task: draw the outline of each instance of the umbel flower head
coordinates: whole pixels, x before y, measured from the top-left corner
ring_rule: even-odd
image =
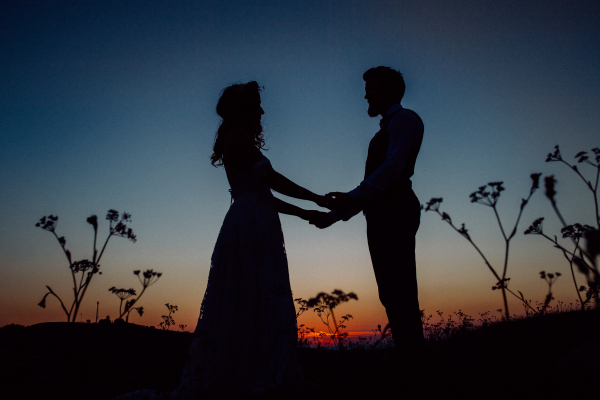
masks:
[[[502,180],[497,182],[491,182],[486,185],[480,186],[477,191],[473,192],[469,196],[472,203],[476,202],[485,205],[490,206],[494,206],[497,202],[500,196],[501,192],[505,190]]]
[[[340,290],[336,288],[331,294],[331,295],[323,292],[319,293],[316,297],[308,300],[307,305],[310,308],[314,307],[322,303],[326,305],[331,309],[335,308],[338,305],[343,302],[347,302],[351,299],[358,300],[358,298],[356,294],[352,292],[347,294]]]
[[[574,223],[576,224],[566,226],[560,230],[564,238],[570,237],[571,238],[577,238],[586,237],[587,233],[593,231],[593,227],[586,225],[582,225],[578,223]]]
[[[443,198],[432,198],[427,202],[426,206],[425,211],[438,211],[440,205],[443,200]]]
[[[110,223],[110,229],[111,233],[117,236],[124,237],[132,241],[132,242],[136,242],[137,238],[132,229],[126,226],[125,222],[131,222],[131,214],[124,212],[121,214],[121,218],[119,220],[119,212],[112,209],[108,211],[106,218]],[[93,223],[92,222],[88,219],[88,222]],[[112,223],[116,223],[115,227]]]
[[[560,272],[552,273],[547,273],[544,271],[540,271],[540,277],[545,280],[548,278],[549,280],[553,280],[555,277],[557,278],[561,276],[561,274]]]
[[[546,162],[557,161],[562,161],[562,159],[558,145],[555,146],[555,150],[553,153],[549,153],[547,156]]]
[[[543,217],[535,220],[530,227],[525,230],[524,234],[543,234],[543,230],[542,223],[544,219]]]
[[[119,212],[115,210],[111,209],[107,212],[106,220],[109,220],[111,222],[118,222],[119,218]]]
[[[136,275],[140,281],[143,287],[144,288],[145,288],[155,283],[162,275],[162,273],[153,271],[153,269],[149,269],[145,271],[141,273],[141,272],[142,271],[138,270],[133,271],[134,275]],[[140,272],[142,275],[142,277],[140,277]]]
[[[50,215],[48,217],[44,216],[40,220],[35,226],[51,232],[54,232],[56,227],[58,216]]]
[[[97,266],[92,262],[86,259],[82,260],[73,262],[70,266],[70,267],[75,273],[80,272],[85,272],[89,270],[92,270],[92,274],[93,273],[99,272],[98,271],[99,266]]]
[[[122,300],[124,300],[128,298],[136,295],[136,292],[134,288],[126,289],[122,288],[118,289],[115,287],[110,287],[109,291],[114,294]]]

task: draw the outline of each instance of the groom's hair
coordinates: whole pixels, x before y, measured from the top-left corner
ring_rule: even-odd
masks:
[[[363,75],[363,79],[365,82],[370,81],[389,89],[392,94],[397,97],[398,102],[400,102],[404,95],[405,91],[405,83],[402,74],[398,71],[388,67],[383,66],[379,66],[367,70]]]

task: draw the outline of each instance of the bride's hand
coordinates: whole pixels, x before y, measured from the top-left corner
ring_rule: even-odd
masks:
[[[328,213],[317,211],[307,211],[307,219],[311,225],[315,225],[317,228],[322,229],[327,228],[337,221]]]
[[[308,220],[308,223],[315,226],[320,229],[324,229],[329,227],[335,223],[335,219],[328,213],[317,211],[317,213]]]

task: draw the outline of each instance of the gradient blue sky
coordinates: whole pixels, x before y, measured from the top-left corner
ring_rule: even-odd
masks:
[[[509,224],[513,223],[521,198],[528,193],[531,173],[557,174],[560,203],[569,222],[592,223],[592,198],[570,172],[557,164],[545,164],[545,155],[560,143],[565,158],[600,145],[600,23],[599,1],[177,1],[108,1],[64,2],[2,1],[0,11],[0,325],[64,320],[56,302],[51,298],[45,311],[37,306],[47,284],[67,298],[69,291],[69,271],[59,247],[50,234],[33,226],[42,215],[59,215],[58,233],[65,236],[75,259],[91,258],[92,230],[84,220],[93,213],[101,218],[100,233],[108,230],[103,217],[109,208],[134,214],[131,226],[139,237],[136,244],[114,237],[102,262],[103,275],[95,277],[84,301],[83,319],[94,319],[97,300],[101,315],[115,315],[119,300],[107,291],[110,286],[139,288],[132,270],[152,268],[165,274],[141,301],[148,313],[133,322],[157,325],[165,302],[180,306],[174,320],[194,328],[207,279],[211,252],[230,201],[224,170],[211,167],[209,157],[219,120],[214,110],[221,89],[232,83],[256,80],[263,86],[264,123],[270,159],[276,170],[313,191],[350,190],[361,181],[369,138],[378,130],[378,120],[367,117],[362,72],[380,64],[402,70],[408,87],[402,105],[418,112],[425,122],[425,137],[413,179],[415,191],[423,204],[432,197],[444,197],[443,207],[457,222],[465,222],[474,238],[495,265],[502,263],[502,241],[491,210],[469,202],[468,194],[484,183],[503,180],[506,187],[498,208]],[[320,231],[293,217],[282,216],[294,296],[305,298],[337,288],[358,293],[360,301],[341,306],[341,312],[355,315],[347,329],[365,332],[386,320],[378,298],[366,243],[365,224],[361,216]],[[490,289],[495,281],[469,244],[434,215],[423,213],[417,248],[421,306],[429,313],[439,309],[449,313],[460,309],[471,314],[501,308],[501,297]],[[538,274],[539,270],[569,272],[563,257],[540,238],[516,236],[509,271],[512,287],[541,302],[546,289]],[[559,234],[559,226],[541,190],[525,211],[520,233],[537,217],[546,216],[546,231]],[[557,298],[568,303],[575,298],[573,284],[566,275],[556,284]],[[303,316],[299,322],[319,327],[313,317]],[[513,313],[522,311],[513,301]]]

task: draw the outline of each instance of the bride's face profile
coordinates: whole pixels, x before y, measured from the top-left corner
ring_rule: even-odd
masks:
[[[262,117],[265,113],[261,105],[261,99],[259,94],[257,92],[256,98],[252,105],[253,109],[251,113],[253,117],[255,123],[260,124],[261,119]]]

